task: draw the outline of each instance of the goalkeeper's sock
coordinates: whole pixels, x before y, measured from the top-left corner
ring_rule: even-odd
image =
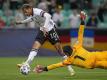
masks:
[[[70,72],[71,77],[72,76],[76,73],[75,72],[71,65],[68,65],[67,67],[69,72]],[[65,59],[68,57],[66,55],[62,57]]]
[[[37,55],[38,51],[38,49],[32,49],[32,50],[29,55],[28,58],[25,63],[31,64],[31,63],[36,55]]]

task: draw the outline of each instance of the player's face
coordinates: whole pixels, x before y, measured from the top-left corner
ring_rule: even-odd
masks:
[[[32,9],[30,8],[26,9],[23,9],[24,14],[27,16],[33,15],[32,14]]]

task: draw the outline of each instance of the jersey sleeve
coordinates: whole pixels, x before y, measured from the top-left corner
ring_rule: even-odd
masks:
[[[33,20],[32,17],[28,17],[27,19],[21,21],[21,23],[25,23],[30,22]]]
[[[65,65],[69,65],[73,63],[73,59],[75,59],[73,57],[69,57],[63,61],[64,66]]]
[[[48,66],[47,67],[48,70],[52,70],[58,68],[66,66],[66,65],[63,64],[63,62],[58,62],[60,63],[52,64]]]
[[[46,28],[48,25],[51,19],[51,15],[48,13],[40,9],[36,9],[38,8],[34,9],[34,14],[37,15],[38,15],[45,18],[45,22],[43,27]]]
[[[68,58],[61,62],[54,64],[52,64],[48,66],[47,67],[48,70],[51,70],[62,67],[72,64],[73,60],[73,57],[68,57]]]
[[[38,8],[34,9],[34,14],[37,15],[42,16],[43,18],[45,11],[41,10],[43,9],[36,9]]]
[[[80,25],[78,35],[78,44],[82,46],[83,42],[83,38],[84,30],[84,25]]]

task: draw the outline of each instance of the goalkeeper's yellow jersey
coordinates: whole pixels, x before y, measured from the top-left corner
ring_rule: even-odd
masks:
[[[65,64],[70,64],[82,67],[89,68],[93,68],[95,60],[95,55],[93,55],[93,54],[82,47],[83,41],[84,25],[80,25],[79,31],[78,34],[78,41],[74,44],[73,49],[73,55],[68,58],[68,59],[63,62]]]
[[[80,67],[89,68],[93,68],[94,66],[94,64],[96,60],[94,59],[96,59],[94,54],[91,53],[84,49],[85,48],[79,47],[81,48],[75,49],[75,53],[74,51],[75,54],[69,57],[65,60],[63,62],[64,65],[70,64],[75,65]]]
[[[83,40],[84,26],[85,25],[80,25],[79,31],[78,34],[78,41],[74,44],[73,49],[73,54],[62,62],[54,64],[47,66],[47,69],[50,70],[60,67],[66,66],[67,65],[71,65],[69,64],[74,65],[86,68],[93,68],[95,61],[96,57],[95,59],[96,56],[82,47]]]
[[[84,25],[80,25],[79,31],[78,34],[78,41],[74,44],[73,49],[73,55],[68,58],[68,59],[62,62],[65,64],[70,64],[82,67],[89,68],[93,68],[95,60],[95,56],[93,54],[82,47],[83,41]]]
[[[78,34],[78,41],[74,44],[73,49],[73,54],[62,62],[61,62],[47,66],[47,69],[50,70],[60,67],[66,66],[67,65],[71,65],[69,64],[74,65],[81,67],[88,68],[94,68],[95,66],[96,61],[98,61],[107,60],[107,51],[103,51],[91,52],[88,51],[82,47],[83,41],[84,26],[85,25],[80,25],[79,31]]]

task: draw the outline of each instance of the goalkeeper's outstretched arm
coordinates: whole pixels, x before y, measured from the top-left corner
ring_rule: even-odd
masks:
[[[46,67],[44,67],[48,69],[46,70],[51,70],[61,67],[68,66],[62,63],[64,62],[58,62],[60,63],[53,64]],[[44,70],[45,70],[45,69],[44,68]]]
[[[84,21],[81,21],[80,27],[79,28],[78,37],[78,41],[81,46],[82,46],[83,42],[84,29]]]
[[[78,46],[76,45],[81,46],[83,45],[83,37],[84,33],[85,21],[87,15],[86,14],[84,11],[81,11],[80,15],[81,23],[79,27],[78,35],[78,39],[77,44],[76,42],[74,46]]]
[[[62,67],[67,66],[71,64],[72,64],[73,60],[73,58],[71,57],[69,57],[66,59],[62,62],[61,62],[54,64],[49,65],[45,67],[44,67],[41,65],[36,66],[34,70],[34,72],[40,73],[44,71],[48,71],[51,70]]]
[[[83,44],[83,38],[85,25],[85,20],[87,15],[86,14],[84,11],[81,11],[80,16],[81,22],[78,33],[78,44],[76,44],[82,46]]]
[[[63,62],[59,62],[59,63],[49,65],[49,66],[44,67],[41,65],[37,65],[34,70],[34,72],[40,73],[44,71],[48,71],[51,70],[62,67],[67,66],[66,64],[63,64]]]

